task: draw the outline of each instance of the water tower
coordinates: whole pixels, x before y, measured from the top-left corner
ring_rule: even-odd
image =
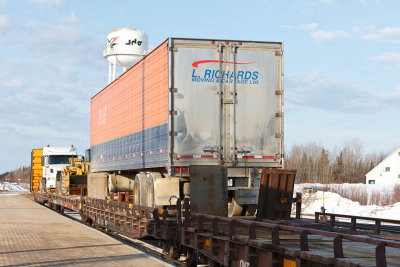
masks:
[[[115,80],[116,72],[116,65],[120,66],[124,72],[127,70],[139,61],[147,54],[148,50],[148,37],[146,33],[140,30],[131,28],[122,28],[113,31],[107,35],[107,48],[102,55],[109,61],[109,77],[108,82],[110,83]]]

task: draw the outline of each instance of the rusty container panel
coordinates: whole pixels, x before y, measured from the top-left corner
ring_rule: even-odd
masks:
[[[39,190],[40,180],[43,176],[43,167],[41,164],[41,158],[43,154],[43,149],[33,149],[31,153],[31,173],[30,186],[31,192],[37,191]]]
[[[91,131],[90,135],[92,171],[105,171],[161,167],[165,166],[167,161],[168,119],[168,57],[167,40],[142,60],[114,81],[91,99]]]
[[[295,178],[297,170],[271,169],[264,169],[261,176],[259,194],[257,213],[257,218],[260,219],[277,219],[275,218],[289,219],[291,211],[291,201],[293,194]]]

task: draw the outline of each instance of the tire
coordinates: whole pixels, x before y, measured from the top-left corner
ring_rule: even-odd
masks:
[[[246,214],[244,215],[249,216],[255,216],[256,214],[257,209],[257,205],[253,204],[250,204],[246,205]]]
[[[39,188],[41,192],[46,192],[46,181],[47,181],[45,177],[42,177],[40,181],[40,186]]]
[[[196,267],[198,265],[199,261],[199,254],[197,250],[196,249],[188,248],[187,249],[187,257],[186,261],[187,267]]]
[[[140,173],[135,176],[133,190],[133,203],[134,205],[145,206],[147,205],[147,175],[144,173]]]
[[[156,172],[152,172],[147,174],[147,181],[146,190],[147,188],[146,197],[146,201],[147,207],[150,207],[155,208],[155,194],[158,192],[155,192],[154,183],[155,180],[160,179],[162,178],[161,174]]]
[[[237,203],[235,199],[236,198],[232,198],[228,203],[228,217],[239,216],[241,215],[243,210],[243,206]]]

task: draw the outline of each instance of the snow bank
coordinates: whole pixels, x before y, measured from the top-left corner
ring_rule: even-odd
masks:
[[[332,192],[324,192],[324,188],[332,186],[333,185],[309,184],[301,184],[299,185],[295,185],[295,192],[302,192],[303,196],[302,209],[302,214],[313,216],[316,211],[320,212],[323,205],[328,213],[334,213],[352,215],[383,218],[400,220],[400,201],[392,205],[383,206],[371,205],[362,205],[358,202],[350,200]],[[376,190],[385,191],[389,190],[389,187],[385,186],[378,187],[369,187],[370,191]],[[354,187],[366,186],[362,184],[342,185],[350,188]]]
[[[0,191],[14,191],[27,192],[28,190],[22,187],[15,183],[9,183],[5,182],[7,183],[0,183]]]

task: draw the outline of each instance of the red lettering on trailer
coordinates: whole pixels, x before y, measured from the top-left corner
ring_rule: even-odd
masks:
[[[192,67],[193,67],[197,68],[199,64],[208,63],[221,63],[219,62],[223,63],[236,64],[242,65],[240,64],[251,64],[256,62],[243,63],[235,62],[224,61],[214,60],[199,60],[201,61],[196,61],[192,63]]]

